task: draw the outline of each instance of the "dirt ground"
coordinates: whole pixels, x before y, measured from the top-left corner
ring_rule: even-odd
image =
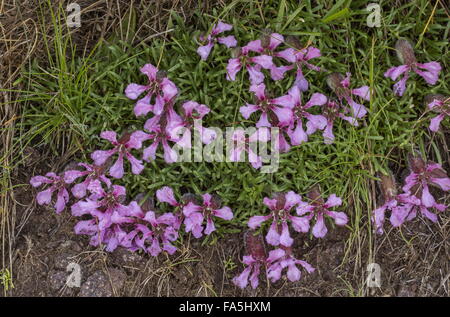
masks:
[[[358,234],[358,241],[348,245],[350,232],[345,228],[335,228],[325,238],[309,240],[303,236],[295,237],[298,246],[294,253],[317,269],[313,274],[303,273],[300,281],[291,284],[285,278],[274,284],[267,283],[263,277],[260,281],[261,285],[257,290],[250,289],[240,290],[231,283],[231,279],[244,269],[240,261],[244,253],[241,234],[227,235],[212,246],[202,246],[200,241],[187,237],[177,253],[172,256],[162,255],[156,259],[144,254],[132,253],[121,248],[111,253],[89,246],[87,237],[76,236],[72,230],[77,220],[66,211],[58,215],[48,208],[37,206],[34,200],[34,190],[29,186],[18,186],[13,192],[15,210],[14,235],[11,258],[14,287],[7,296],[240,296],[355,296],[359,295],[378,296],[450,296],[450,238],[450,214],[441,213],[439,222],[434,224],[419,217],[402,230],[388,228],[384,236],[372,238],[365,233]],[[107,35],[121,13],[116,4],[121,4],[124,11],[130,1],[105,1],[106,5],[91,6],[87,13],[90,18],[75,36],[80,48],[89,47],[100,36]],[[45,174],[50,168],[41,164],[48,159],[41,152],[31,148],[31,157],[14,173],[14,184],[27,184],[31,175]],[[381,288],[366,288],[367,264],[373,261],[381,267]],[[65,283],[69,273],[65,270],[70,263],[80,264],[82,278],[80,287],[67,287]],[[163,15],[150,14],[151,18],[140,31],[148,35],[165,29]],[[168,12],[170,1],[158,1],[160,8],[151,8],[156,12]],[[40,55],[38,44],[28,56],[13,50],[11,56],[28,58],[33,54]],[[17,11],[7,11],[6,18],[17,18]],[[32,10],[28,10],[29,15],[22,16],[22,20],[33,18]],[[188,8],[178,10],[189,19]],[[10,63],[22,64],[24,60],[15,61],[11,58]],[[205,11],[210,9],[205,1]],[[0,284],[0,296],[4,295]],[[9,71],[9,75],[17,75]]]

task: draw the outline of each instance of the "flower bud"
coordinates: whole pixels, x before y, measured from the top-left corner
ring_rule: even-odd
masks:
[[[405,39],[399,39],[396,43],[395,47],[397,55],[402,64],[411,65],[416,63],[417,61],[415,56],[414,51],[409,41]]]

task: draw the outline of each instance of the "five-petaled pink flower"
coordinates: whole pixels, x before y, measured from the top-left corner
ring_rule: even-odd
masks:
[[[282,274],[283,269],[287,268],[287,272],[286,275],[289,281],[294,282],[300,280],[301,276],[301,271],[297,268],[297,264],[301,266],[309,273],[313,273],[315,270],[310,264],[305,261],[296,259],[293,255],[291,247],[283,247],[276,249],[269,252],[269,256],[267,260],[269,264],[267,271],[267,276],[273,284],[280,279]]]
[[[35,176],[30,179],[30,184],[34,187],[38,187],[45,183],[51,186],[42,191],[38,192],[37,197],[37,203],[40,205],[46,205],[51,203],[53,192],[57,192],[57,197],[56,202],[54,206],[56,213],[60,213],[65,207],[69,200],[69,194],[66,188],[67,184],[62,176],[59,176],[52,172],[48,172],[45,176]]]
[[[256,127],[289,126],[292,119],[292,110],[283,106],[284,104],[284,97],[282,97],[271,99],[266,95],[265,88],[265,83],[250,86],[250,91],[253,92],[256,98],[256,103],[252,104],[248,103],[244,106],[240,107],[240,112],[245,119],[249,119],[250,115],[258,110],[262,113],[259,120],[256,124]]]
[[[91,157],[97,166],[103,165],[110,157],[116,153],[119,155],[117,161],[113,164],[109,170],[110,175],[116,178],[122,178],[124,174],[123,161],[124,155],[131,164],[133,174],[140,174],[144,167],[141,161],[137,159],[130,153],[132,149],[139,149],[142,147],[142,143],[146,138],[146,134],[141,131],[136,131],[132,133],[126,133],[118,140],[115,131],[104,131],[99,135],[104,139],[110,141],[114,148],[110,150],[99,150],[92,152]]]
[[[406,82],[409,77],[409,73],[412,71],[424,78],[427,83],[431,85],[435,85],[438,79],[441,68],[440,63],[434,61],[422,64],[417,62],[413,49],[409,41],[400,38],[396,43],[395,47],[398,57],[403,64],[403,65],[392,67],[385,72],[384,76],[390,78],[395,81],[403,74],[403,78],[393,85],[394,93],[399,96],[402,96],[406,89]]]
[[[126,88],[125,93],[128,98],[134,100],[138,98],[142,93],[146,92],[146,95],[136,103],[134,110],[136,116],[146,115],[149,111],[153,111],[155,109],[160,109],[164,103],[173,99],[177,95],[178,91],[174,83],[166,77],[166,73],[163,71],[159,71],[156,67],[151,64],[146,64],[140,69],[141,73],[147,75],[149,82],[147,85],[141,85],[133,83],[129,84]],[[153,95],[155,98],[154,105],[151,104]]]
[[[209,235],[216,230],[212,217],[218,217],[226,220],[230,220],[234,217],[231,209],[227,206],[220,208],[220,204],[217,196],[208,194],[202,194],[203,202],[201,206],[191,201],[183,207],[183,213],[185,217],[184,223],[186,232],[192,232],[195,238],[200,238],[202,234]],[[206,229],[203,228],[203,222],[206,218]]]
[[[325,222],[324,216],[327,216],[335,220],[336,225],[343,226],[348,222],[348,216],[343,212],[339,212],[328,210],[331,208],[342,204],[342,199],[334,194],[331,194],[326,202],[324,200],[321,196],[318,186],[314,186],[307,195],[311,202],[312,203],[300,202],[297,208],[297,214],[305,219],[310,220],[314,217],[316,218],[316,222],[312,229],[312,234],[317,238],[323,238],[328,231]]]
[[[77,164],[85,169],[83,170],[69,170],[64,172],[64,179],[67,184],[72,184],[76,180],[81,177],[86,177],[83,181],[77,184],[72,187],[72,194],[77,198],[82,198],[86,196],[86,192],[91,184],[94,180],[98,180],[106,184],[107,188],[111,186],[111,181],[104,175],[105,169],[105,164],[100,166],[92,164],[82,163]]]
[[[229,48],[234,47],[238,44],[234,36],[218,37],[218,34],[228,31],[232,30],[232,25],[221,22],[217,23],[219,24],[213,26],[211,33],[205,39],[204,36],[200,36],[200,41],[205,41],[206,39],[207,44],[199,47],[197,50],[197,52],[200,56],[202,60],[206,60],[208,57],[212,49],[216,42],[217,42],[226,46]]]
[[[314,93],[310,99],[310,100],[303,104],[301,98],[301,90],[296,86],[294,86],[287,95],[278,98],[278,103],[280,103],[284,106],[292,110],[293,119],[290,125],[290,129],[287,132],[291,140],[291,145],[298,145],[308,140],[308,135],[313,133],[318,129],[323,130],[327,124],[327,119],[322,115],[315,115],[308,112],[309,109],[314,106],[323,106],[327,101],[327,97],[319,93]],[[303,128],[303,119],[307,120],[306,127],[307,125],[307,132]]]
[[[261,70],[262,68],[267,69],[271,69],[273,65],[272,56],[266,55],[262,55],[250,57],[248,49],[237,47],[233,52],[233,56],[228,62],[226,69],[227,72],[226,79],[231,81],[235,81],[237,73],[244,67],[246,68],[249,74],[251,84],[256,85],[262,83],[264,80],[264,75]]]
[[[272,223],[266,236],[266,242],[274,246],[282,245],[288,247],[289,247],[293,244],[293,240],[290,235],[288,225],[289,221],[292,225],[293,229],[298,232],[307,232],[309,229],[309,220],[305,218],[294,216],[291,214],[291,210],[301,202],[301,196],[292,191],[285,194],[283,193],[275,193],[273,200],[266,197],[264,198],[263,202],[270,210],[270,214],[265,216],[254,216],[249,219],[248,226],[253,229],[257,228],[264,222],[272,218]]]
[[[296,68],[296,78],[294,83],[294,87],[298,87],[302,91],[308,90],[309,86],[308,82],[304,76],[302,68],[305,66],[311,70],[317,71],[321,71],[321,68],[310,63],[309,60],[322,56],[319,49],[312,46],[302,48],[301,45],[296,37],[288,37],[287,40],[293,47],[288,48],[282,51],[275,53],[275,56],[279,57],[284,59],[290,63],[292,63],[291,68]]]

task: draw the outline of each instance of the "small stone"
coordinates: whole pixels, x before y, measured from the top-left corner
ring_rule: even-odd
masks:
[[[67,273],[62,271],[53,271],[49,273],[49,285],[52,290],[57,291],[61,289],[65,284],[67,279]]]
[[[54,261],[55,265],[55,268],[65,271],[70,263],[75,262],[76,262],[74,258],[72,258],[76,255],[73,253],[68,252],[64,252],[64,253],[59,254],[55,257]]]
[[[79,295],[81,297],[110,297],[115,294],[119,294],[120,290],[123,286],[126,279],[126,274],[118,269],[110,268],[109,271],[109,275],[107,275],[101,271],[97,271],[91,275],[81,287]],[[114,291],[111,285],[113,285]]]

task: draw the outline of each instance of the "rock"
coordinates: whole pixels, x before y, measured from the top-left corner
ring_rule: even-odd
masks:
[[[114,252],[113,254],[115,259],[115,263],[120,266],[137,267],[142,266],[145,262],[143,257],[137,253],[136,252],[132,252],[123,248],[117,248]]]
[[[79,295],[81,297],[110,297],[114,295],[114,293],[118,294],[120,290],[123,286],[126,279],[126,274],[118,269],[109,269],[109,277],[101,271],[97,271],[91,275],[81,287]],[[114,292],[111,284],[112,283],[114,287]]]
[[[61,288],[65,285],[67,278],[68,274],[66,272],[60,271],[51,271],[49,274],[49,285],[52,290],[57,291],[61,290]]]
[[[55,268],[66,271],[68,265],[73,262],[76,262],[74,258],[73,258],[75,255],[75,253],[69,252],[65,252],[55,256],[54,262],[55,264]]]
[[[416,295],[416,287],[412,285],[407,285],[406,283],[402,283],[398,288],[397,293],[397,297],[415,297]]]

